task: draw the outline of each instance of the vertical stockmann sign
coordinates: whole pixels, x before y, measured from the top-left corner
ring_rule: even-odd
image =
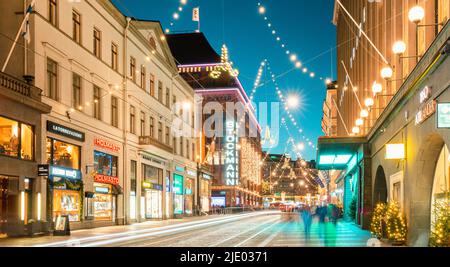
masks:
[[[228,186],[235,186],[239,185],[239,167],[238,152],[237,147],[238,139],[236,131],[236,122],[233,120],[227,120],[226,123],[225,149],[225,163],[224,167],[225,171],[225,184]]]

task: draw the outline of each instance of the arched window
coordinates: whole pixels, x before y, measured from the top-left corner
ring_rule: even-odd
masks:
[[[153,36],[150,36],[149,41],[150,46],[154,49],[156,49],[156,42]]]

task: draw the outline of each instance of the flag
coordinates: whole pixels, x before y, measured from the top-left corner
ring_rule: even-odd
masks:
[[[25,23],[22,29],[22,36],[28,44],[31,42],[30,30],[30,26],[29,17],[33,10],[33,7],[35,3],[35,0],[33,0],[27,8],[25,16]]]
[[[200,20],[200,9],[201,8],[197,7],[193,9],[193,16],[192,20],[195,21],[199,22]]]

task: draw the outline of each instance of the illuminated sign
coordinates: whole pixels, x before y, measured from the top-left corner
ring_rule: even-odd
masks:
[[[185,168],[184,167],[176,166],[175,170],[178,172],[184,172],[185,170]]]
[[[120,151],[120,147],[112,143],[105,140],[99,139],[100,138],[95,138],[94,141],[94,145],[98,147],[110,150],[116,152]]]
[[[59,167],[52,166],[50,169],[50,175],[52,176],[56,176],[64,178],[75,179],[79,180],[80,178],[81,180],[81,173],[79,170],[67,169]]]
[[[173,187],[173,192],[178,195],[182,195],[183,193],[183,191],[184,177],[177,174],[174,174]]]
[[[110,192],[109,188],[103,187],[95,187],[95,191],[96,193],[105,194],[109,194]]]
[[[95,174],[94,180],[95,182],[109,184],[115,185],[119,185],[120,182],[118,177],[114,177],[105,175],[97,174],[96,176]]]
[[[405,159],[405,145],[403,144],[387,144],[386,147],[386,159]]]
[[[418,125],[422,123],[432,116],[436,111],[437,104],[435,100],[434,100],[427,102],[432,96],[432,92],[431,87],[426,86],[420,93],[419,98],[421,107],[420,107],[415,119],[415,124]]]
[[[450,103],[439,103],[437,106],[437,112],[438,128],[450,128]]]
[[[188,169],[186,173],[188,174],[188,175],[196,177],[197,176],[197,172],[195,171],[189,170]]]
[[[148,189],[152,190],[150,189],[161,191],[163,191],[163,186],[161,185],[148,182],[144,182],[143,181],[142,186],[144,189]]]
[[[75,130],[56,123],[49,121],[47,121],[47,131],[64,136],[78,141],[83,142],[85,141],[85,134],[81,132]]]
[[[235,186],[239,185],[239,174],[238,155],[237,146],[238,138],[236,132],[236,125],[235,121],[227,121],[226,124],[225,150],[225,163],[224,167],[225,171],[225,184],[228,186]]]
[[[211,180],[212,178],[213,177],[207,174],[203,173],[202,176],[205,180],[206,179]]]
[[[185,194],[188,195],[192,195],[193,192],[192,189],[185,189]]]

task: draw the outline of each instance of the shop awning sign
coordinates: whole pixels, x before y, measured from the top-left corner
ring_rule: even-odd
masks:
[[[78,141],[83,142],[85,141],[85,134],[81,132],[62,125],[49,121],[47,121],[47,131],[53,133],[67,137]]]
[[[437,111],[438,117],[437,115],[438,124],[438,128],[443,129],[449,129],[450,127],[450,103],[439,103],[437,107]]]
[[[115,185],[119,185],[120,181],[118,177],[115,177],[103,175],[97,174],[96,176],[95,174],[94,180],[95,182],[109,184]]]
[[[39,164],[38,167],[38,176],[42,177],[43,176],[49,176],[50,174],[50,166],[47,164]]]
[[[63,178],[73,179],[76,180],[80,180],[81,178],[81,172],[78,170],[68,169],[60,167],[52,166],[50,169],[50,174],[51,176],[55,176]]]

